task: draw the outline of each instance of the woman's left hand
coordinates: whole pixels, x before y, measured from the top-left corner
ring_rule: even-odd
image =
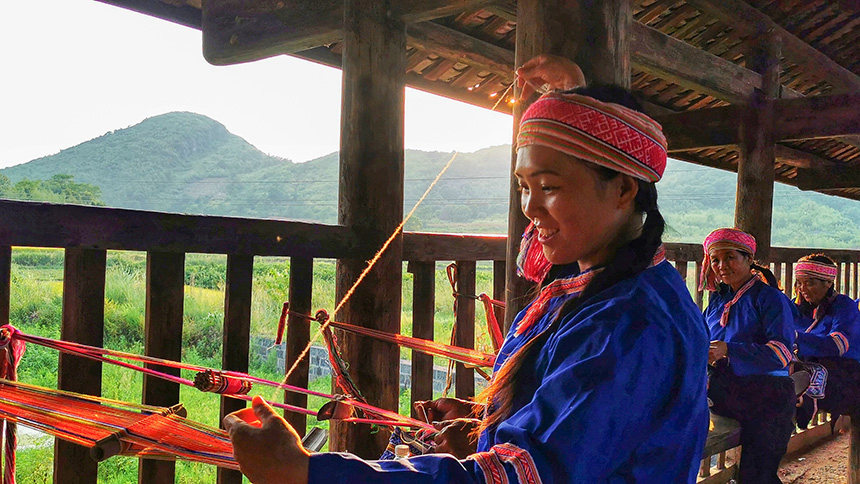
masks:
[[[726,342],[722,341],[711,341],[708,354],[708,360],[709,364],[713,365],[717,361],[726,357],[727,357],[727,346]]]
[[[435,453],[449,453],[459,459],[463,459],[476,452],[476,447],[477,443],[473,436],[473,432],[480,425],[481,421],[477,419],[467,418],[460,418],[453,420],[438,422],[434,425],[441,431],[435,437],[436,446]]]
[[[293,428],[260,397],[255,396],[252,403],[253,414],[260,422],[249,423],[249,408],[226,415],[223,422],[233,445],[233,452],[243,474],[247,476],[251,482],[258,484],[306,484],[308,480],[309,454],[302,446],[300,437]]]

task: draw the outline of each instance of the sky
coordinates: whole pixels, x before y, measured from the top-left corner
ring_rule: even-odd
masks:
[[[0,30],[0,41],[3,66],[0,76],[0,168],[23,163],[78,144],[110,131],[137,124],[145,118],[173,111],[191,111],[211,117],[264,152],[299,162],[307,161],[339,149],[341,71],[285,55],[235,66],[211,66],[203,59],[200,31],[92,0],[33,0],[4,4],[4,28]],[[468,152],[510,142],[512,117],[412,89],[406,89],[405,147],[424,150]]]

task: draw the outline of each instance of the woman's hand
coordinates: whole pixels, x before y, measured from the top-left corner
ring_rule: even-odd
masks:
[[[517,86],[521,89],[520,100],[526,100],[538,89],[545,85],[554,90],[567,90],[587,85],[581,69],[575,62],[562,57],[548,54],[542,54],[531,59],[516,70],[517,80]]]
[[[309,454],[302,446],[300,437],[291,426],[260,397],[255,396],[252,403],[252,413],[260,422],[253,422],[248,408],[226,415],[223,422],[233,445],[233,452],[242,472],[255,484],[306,484],[308,480]]]
[[[414,406],[419,416],[426,417],[426,422],[437,422],[469,417],[474,417],[476,408],[480,409],[481,405],[475,403],[470,401],[453,398],[440,398],[430,401],[415,401]]]
[[[439,422],[434,426],[441,431],[435,437],[436,446],[435,453],[449,453],[459,459],[463,459],[476,452],[477,443],[477,439],[473,437],[474,431],[480,425],[481,421],[477,419],[469,418],[459,418],[454,420]]]
[[[709,364],[713,365],[717,361],[727,357],[727,346],[726,342],[722,341],[711,341],[708,354],[708,360]]]

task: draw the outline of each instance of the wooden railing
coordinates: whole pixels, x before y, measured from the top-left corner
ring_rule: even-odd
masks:
[[[184,215],[130,210],[28,202],[0,201],[0,325],[9,321],[11,246],[65,248],[62,338],[98,346],[103,344],[104,292],[107,250],[147,252],[146,281],[145,352],[150,355],[178,360],[181,348],[185,253],[227,254],[222,368],[241,371],[248,370],[252,273],[255,255],[290,257],[289,298],[293,311],[310,314],[314,258],[370,258],[377,248],[367,245],[358,234],[346,227],[287,221]],[[402,256],[413,276],[413,336],[433,338],[437,261],[457,261],[459,292],[465,295],[475,294],[477,262],[493,261],[493,297],[503,300],[506,238],[495,236],[405,233]],[[55,451],[54,473],[56,482],[96,482],[97,466],[79,446],[58,442]],[[101,369],[98,363],[61,355],[58,372],[58,388],[97,395],[101,392]],[[692,288],[698,283],[702,254],[699,244],[667,244],[667,256]],[[860,251],[826,250],[827,254],[839,261],[841,290],[857,298]],[[413,353],[412,378],[412,401],[432,398],[433,358]],[[456,345],[475,347],[475,300],[460,296],[455,317],[457,322]],[[168,406],[179,401],[178,386],[145,376],[142,402]],[[787,291],[791,289],[791,262],[818,249],[773,249],[775,270]],[[307,321],[291,321],[286,343],[286,361],[293,362],[310,339]],[[141,482],[174,482],[173,462],[143,460],[139,469]],[[458,397],[472,397],[475,391],[474,370],[457,365],[455,391]],[[308,385],[308,364],[304,361],[292,375],[289,383],[302,386]],[[244,405],[240,402],[222,398],[221,416]],[[241,482],[237,472],[219,470],[219,482]],[[307,428],[303,415],[287,416],[301,433]],[[305,397],[289,394],[285,402],[305,406]],[[698,305],[703,305],[702,293],[692,290]]]

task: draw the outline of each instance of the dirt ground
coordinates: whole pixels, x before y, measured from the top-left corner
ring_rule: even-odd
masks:
[[[804,484],[808,483],[825,484],[842,484],[847,483],[847,475],[849,436],[847,433],[842,433],[834,437],[826,440],[811,450],[791,456],[787,456],[783,461],[779,471],[779,476],[784,484]]]

